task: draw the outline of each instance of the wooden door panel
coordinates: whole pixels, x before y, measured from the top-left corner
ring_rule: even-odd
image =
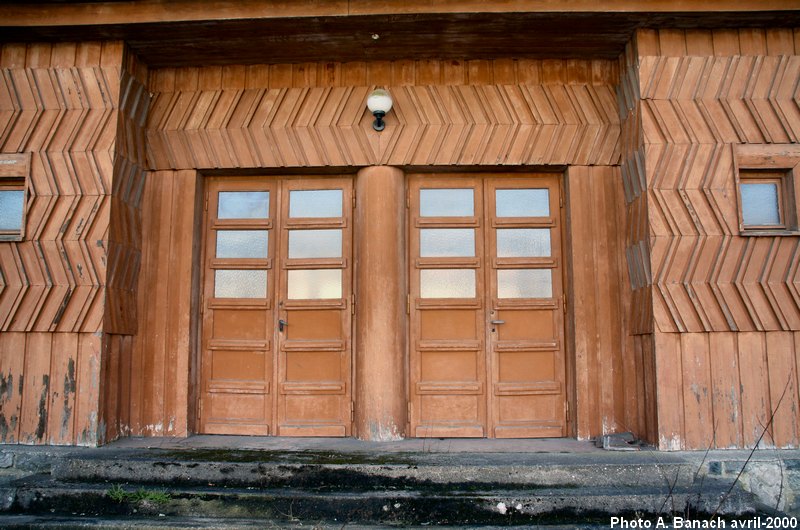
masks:
[[[563,325],[561,298],[560,188],[557,175],[490,177],[425,175],[409,178],[409,255],[411,300],[410,411],[411,432],[416,436],[482,436],[505,437],[563,436],[565,432]],[[467,270],[474,271],[474,298],[447,298],[451,288],[461,296],[472,291],[463,285]],[[437,190],[429,195],[428,205],[424,204],[423,190]],[[425,287],[433,278],[442,285]],[[429,271],[460,271],[457,275]],[[461,286],[449,287],[447,282],[462,282]]]
[[[562,436],[566,435],[564,378],[562,290],[561,272],[560,192],[558,177],[551,175],[543,175],[536,178],[496,178],[486,180],[487,251],[491,265],[487,268],[491,317],[487,335],[492,371],[492,389],[490,393],[492,428],[495,437],[531,437]]]
[[[338,436],[349,434],[352,420],[350,339],[351,317],[351,223],[352,195],[350,179],[263,178],[215,178],[208,181],[201,374],[200,432],[227,434]],[[292,193],[305,190],[325,199],[319,208],[291,203]],[[270,193],[267,209],[261,204],[263,191]],[[331,209],[331,195],[339,197],[338,206]],[[327,279],[334,276],[339,284],[331,286]],[[318,246],[313,240],[325,236]],[[320,277],[329,283],[314,283]]]
[[[281,294],[278,313],[286,325],[279,335],[278,376],[280,391],[277,397],[278,434],[285,436],[344,436],[350,434],[352,421],[350,336],[352,305],[351,257],[352,241],[352,183],[350,179],[289,179],[283,185],[281,255]]]
[[[410,369],[411,377],[410,414],[411,434],[421,437],[483,437],[486,433],[486,355],[483,340],[483,276],[480,271],[483,242],[480,229],[482,205],[479,178],[417,178],[409,179],[409,195],[415,199],[411,203],[411,228],[409,232],[410,258],[410,286],[413,303],[411,314],[411,344]]]

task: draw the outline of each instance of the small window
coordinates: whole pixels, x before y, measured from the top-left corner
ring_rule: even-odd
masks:
[[[787,170],[767,170],[741,169],[739,175],[739,194],[741,210],[741,226],[743,232],[784,232],[797,230],[797,213],[792,172]]]
[[[25,200],[25,180],[22,178],[0,178],[0,240],[13,241],[22,239],[24,224]]]

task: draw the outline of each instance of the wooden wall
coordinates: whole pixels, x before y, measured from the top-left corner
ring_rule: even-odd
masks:
[[[619,168],[606,166],[587,167],[573,166],[568,169],[566,180],[567,198],[567,283],[569,290],[567,327],[568,357],[574,358],[574,391],[577,408],[577,434],[580,439],[600,434],[629,431],[639,434],[645,431],[644,411],[649,399],[645,391],[643,359],[634,348],[629,309],[631,297],[625,260],[626,231],[625,200]]]
[[[463,165],[581,164],[569,175],[577,223],[593,224],[609,215],[618,225],[602,224],[603,234],[599,241],[582,231],[573,239],[573,253],[589,252],[599,265],[616,277],[625,273],[622,231],[624,212],[619,172],[609,166],[619,163],[620,115],[617,104],[618,63],[611,61],[560,61],[497,60],[493,61],[406,61],[363,63],[324,63],[167,69],[152,70],[148,89],[155,94],[146,130],[148,159],[156,171],[148,175],[143,210],[143,254],[140,281],[140,330],[134,341],[129,404],[122,406],[129,421],[122,431],[140,434],[183,434],[191,429],[190,368],[194,350],[189,309],[193,308],[192,275],[188,237],[197,221],[189,200],[199,185],[194,169],[369,165],[382,164],[437,166]],[[627,294],[615,293],[575,319],[581,351],[581,382],[597,386],[579,393],[578,432],[586,437],[641,423],[637,364],[621,319],[609,319],[609,309],[624,314]],[[385,132],[376,134],[364,104],[370,86],[388,85],[396,102]],[[585,267],[574,281],[588,292],[611,288]],[[144,304],[154,296],[164,304]],[[597,205],[597,192],[606,199]]]
[[[619,120],[613,84],[617,77],[617,63],[610,61],[541,61],[501,60],[493,61],[406,61],[371,63],[318,63],[291,65],[192,68],[155,70],[151,76],[150,91],[155,93],[147,131],[148,157],[153,169],[395,165],[399,166],[560,164],[606,165],[618,163]],[[386,130],[379,134],[368,127],[373,119],[365,107],[366,98],[373,85],[387,85],[395,102],[388,116]]]
[[[143,84],[147,70],[126,53],[121,42],[1,45],[0,57],[0,153],[32,153],[24,242],[0,242],[0,380],[4,389],[0,396],[0,442],[94,444],[105,438],[105,424],[98,406],[107,388],[101,374],[101,358],[126,342],[122,335],[136,330],[135,300],[140,248],[139,207],[145,160],[143,125],[150,98]]]
[[[798,257],[800,253],[800,237],[739,237],[733,149],[736,144],[800,143],[800,111],[797,106],[797,87],[800,80],[800,31],[790,29],[713,31],[638,31],[635,46],[640,105],[629,113],[629,121],[641,120],[644,161],[634,156],[626,172],[628,188],[639,181],[644,166],[648,244],[649,276],[641,284],[644,291],[652,287],[652,336],[647,326],[640,327],[642,350],[653,348],[657,381],[659,447],[666,449],[752,446],[775,408],[777,416],[763,443],[790,448],[798,444],[797,356],[800,310]],[[629,265],[632,270],[641,266],[630,250],[636,241],[629,241]],[[629,201],[629,220],[640,216],[634,201]]]

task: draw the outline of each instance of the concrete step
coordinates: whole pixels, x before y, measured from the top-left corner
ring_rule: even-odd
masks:
[[[8,512],[54,516],[136,516],[145,518],[162,517],[258,518],[286,522],[295,520],[352,523],[377,523],[393,525],[436,524],[460,525],[569,523],[607,523],[610,515],[665,515],[675,513],[735,515],[755,513],[753,497],[737,488],[726,498],[727,486],[709,481],[694,490],[683,488],[668,489],[636,486],[596,487],[575,486],[553,487],[488,487],[467,482],[451,484],[421,484],[416,489],[407,484],[403,489],[355,488],[351,490],[307,487],[277,488],[202,486],[183,486],[165,482],[158,485],[129,482],[124,484],[95,482],[65,483],[40,474],[15,482],[15,500]],[[127,494],[123,500],[115,499],[113,489]]]
[[[172,484],[269,487],[309,487],[330,490],[365,490],[418,488],[425,484],[469,484],[474,488],[484,488],[523,485],[527,488],[588,486],[600,488],[618,485],[649,488],[690,487],[695,481],[696,467],[686,462],[620,462],[601,460],[590,462],[500,461],[496,458],[454,456],[450,458],[427,458],[423,455],[391,455],[380,458],[370,455],[339,455],[309,453],[271,455],[258,451],[190,451],[176,452],[151,450],[146,453],[86,457],[81,455],[66,456],[57,460],[51,467],[52,477],[62,481],[134,481],[138,483],[168,482]]]

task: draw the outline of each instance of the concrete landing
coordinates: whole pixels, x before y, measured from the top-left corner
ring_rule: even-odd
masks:
[[[432,525],[468,526],[526,526],[578,525],[585,528],[610,526],[613,517],[644,517],[655,524],[661,516],[668,524],[673,517],[696,518],[723,517],[730,521],[786,512],[797,514],[800,473],[800,451],[715,451],[707,452],[605,451],[588,442],[572,440],[505,440],[419,439],[377,443],[348,439],[306,439],[218,436],[195,436],[184,439],[160,438],[127,438],[100,448],[0,446],[0,526],[5,528],[52,527],[58,519],[67,527],[83,522],[88,526],[103,526],[103,521],[133,521],[135,527],[171,528],[232,527],[342,526],[374,525],[410,527]]]

